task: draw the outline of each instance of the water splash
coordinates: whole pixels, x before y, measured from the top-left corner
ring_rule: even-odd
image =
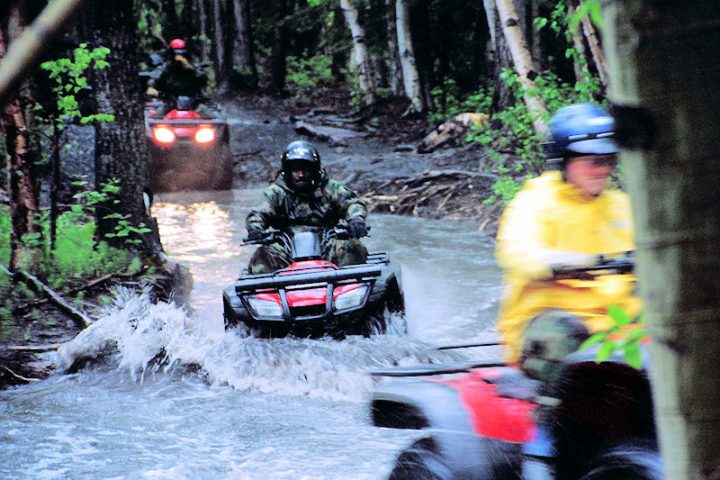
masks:
[[[211,327],[207,319],[191,317],[186,310],[172,303],[152,303],[149,290],[138,294],[126,289],[119,289],[114,302],[95,323],[57,351],[56,365],[64,372],[90,359],[97,363],[113,363],[117,369],[128,372],[133,381],[141,382],[149,374],[162,374],[177,369],[195,371],[211,385],[231,385],[235,389],[298,396],[307,396],[332,400],[363,401],[373,382],[368,370],[433,361],[427,356],[428,344],[392,332],[367,338],[352,335],[342,341],[327,339],[314,340],[293,338],[261,339],[243,334],[240,330],[220,331]]]

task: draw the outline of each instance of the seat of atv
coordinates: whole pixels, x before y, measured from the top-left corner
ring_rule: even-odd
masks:
[[[533,402],[540,393],[541,382],[528,377],[519,369],[512,367],[501,367],[496,369],[497,375],[483,378],[485,382],[496,385],[498,395],[504,397]]]

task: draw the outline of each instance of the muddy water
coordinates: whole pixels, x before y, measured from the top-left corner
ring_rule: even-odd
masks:
[[[162,196],[154,206],[167,252],[190,266],[195,282],[188,309],[165,304],[151,305],[146,298],[122,292],[103,318],[60,352],[57,361],[63,366],[82,356],[93,357],[92,366],[75,374],[57,375],[43,382],[0,393],[0,479],[385,479],[399,450],[419,434],[371,427],[366,403],[372,383],[367,370],[396,364],[409,365],[428,360],[426,348],[437,344],[471,340],[480,336],[495,316],[500,280],[489,243],[477,233],[474,224],[371,215],[372,236],[366,240],[371,250],[385,250],[401,265],[410,334],[348,339],[344,341],[246,338],[222,329],[220,290],[234,279],[252,251],[241,246],[244,216],[258,197],[259,190],[236,190],[225,192],[195,192]]]

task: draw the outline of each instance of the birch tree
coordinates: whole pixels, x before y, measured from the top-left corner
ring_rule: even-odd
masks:
[[[720,256],[717,252],[720,241],[720,136],[718,129],[720,70],[717,56],[720,51],[720,10],[714,1],[663,2],[655,0],[614,0],[604,12],[606,47],[610,77],[610,98],[616,106],[618,133],[624,147],[622,155],[633,206],[637,235],[640,290],[644,298],[653,361],[652,380],[661,448],[667,479],[720,479],[720,378],[717,373],[720,362]]]
[[[523,99],[533,119],[533,125],[537,134],[545,136],[548,130],[547,123],[548,113],[547,108],[542,100],[534,91],[538,88],[533,80],[537,74],[521,27],[518,15],[514,6],[512,0],[495,0],[497,10],[503,33],[508,45],[516,72],[524,91]]]
[[[370,58],[366,44],[366,33],[359,21],[359,12],[352,0],[340,0],[340,6],[349,29],[350,29],[353,43],[353,58],[355,67],[357,70],[359,81],[359,85],[363,98],[364,105],[372,105],[375,101],[375,76],[371,66]]]
[[[396,0],[396,25],[398,44],[398,48],[405,96],[410,100],[410,106],[409,111],[419,112],[423,112],[425,108],[420,80],[416,64],[412,41],[412,37],[410,23],[410,12],[408,0]]]
[[[399,97],[405,94],[402,84],[402,77],[399,56],[396,17],[396,4],[397,0],[385,0],[385,12],[387,16],[386,29],[387,34],[388,56],[387,64],[388,76],[388,85],[393,95]]]

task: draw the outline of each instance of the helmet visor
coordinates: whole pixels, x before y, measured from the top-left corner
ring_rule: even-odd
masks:
[[[583,154],[608,154],[617,153],[619,150],[617,145],[614,139],[608,137],[602,138],[596,138],[573,142],[571,141],[566,148],[567,151]]]

